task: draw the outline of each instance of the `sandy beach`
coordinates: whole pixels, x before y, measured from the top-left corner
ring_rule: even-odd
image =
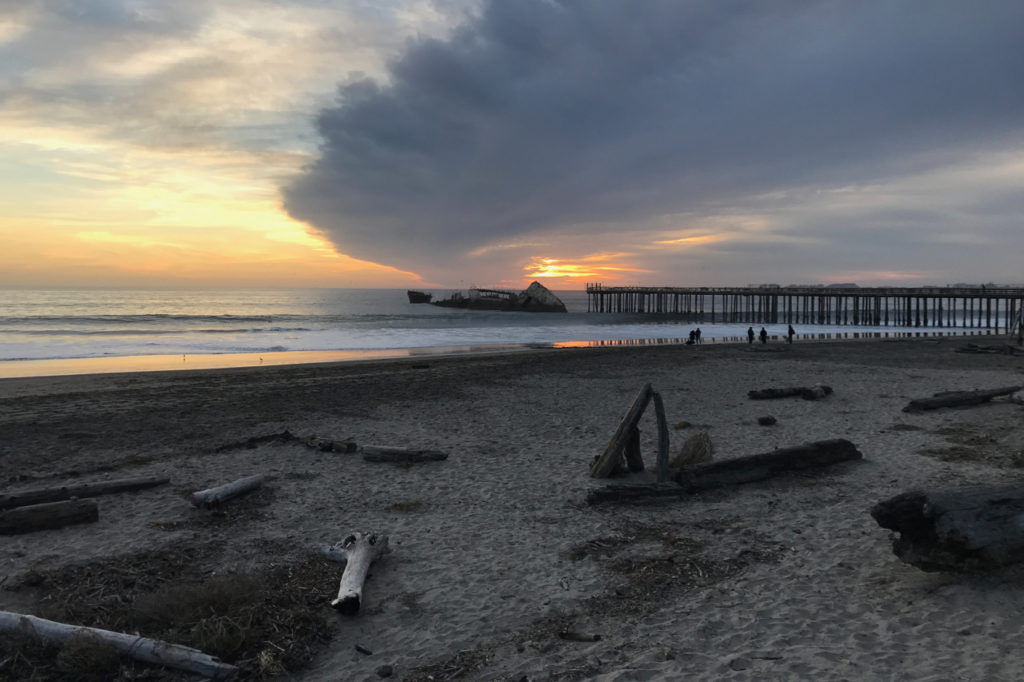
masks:
[[[893,556],[889,535],[868,514],[873,504],[909,489],[1024,480],[1024,406],[1001,400],[971,408],[904,414],[907,401],[940,392],[1024,384],[1024,355],[956,354],[966,339],[542,350],[509,354],[212,370],[0,379],[0,493],[128,477],[167,476],[170,485],[97,498],[99,522],[6,537],[0,543],[0,608],[23,613],[53,613],[56,595],[95,578],[108,587],[95,600],[138,602],[149,592],[217,578],[278,570],[310,582],[303,607],[325,623],[324,640],[311,643],[301,665],[290,670],[274,646],[241,662],[245,679],[346,680],[657,680],[1011,680],[1024,678],[1024,569],[982,574],[924,573]],[[608,482],[589,477],[589,463],[604,447],[640,387],[649,381],[664,399],[674,451],[692,434],[707,429],[719,460],[830,438],[847,438],[863,453],[864,461],[704,493],[658,506],[587,505],[587,492]],[[343,568],[314,554],[316,544],[337,542],[356,530],[388,535],[392,551],[373,565],[359,616],[345,618],[328,608]],[[292,441],[245,442],[286,431],[299,437],[444,451],[448,459],[404,467],[364,461],[358,453],[323,452]],[[268,477],[263,487],[212,512],[192,508],[189,493],[253,474]],[[751,389],[821,383],[835,389],[825,400],[749,401]],[[653,467],[657,436],[652,409],[641,420],[642,454]],[[0,679],[21,679],[31,663],[0,653]],[[138,667],[129,679],[191,679]],[[109,587],[128,565],[134,572],[122,589]],[[974,337],[972,343],[1005,343],[1005,337]],[[616,482],[652,481],[647,471]],[[35,679],[66,679],[42,668]],[[778,419],[772,427],[757,424],[764,414]]]

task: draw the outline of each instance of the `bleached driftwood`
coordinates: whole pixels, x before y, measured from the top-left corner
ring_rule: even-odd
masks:
[[[591,476],[595,478],[607,478],[620,467],[626,449],[632,440],[638,437],[634,434],[637,424],[652,397],[653,389],[649,382],[642,387],[604,450],[591,465]]]
[[[0,495],[0,510],[35,504],[65,500],[73,498],[85,498],[121,492],[132,491],[163,485],[169,482],[169,478],[161,477],[147,477],[143,478],[121,479],[32,490]]]
[[[985,390],[944,392],[937,394],[932,397],[912,400],[902,411],[907,412],[917,412],[949,407],[976,405],[990,401],[992,398],[1004,395],[1010,395],[1021,390],[1024,386],[1019,385]]]
[[[434,450],[420,449],[412,449],[393,447],[368,445],[359,447],[365,461],[400,464],[409,464],[444,460],[448,457],[447,453]]]
[[[208,508],[215,507],[228,500],[260,487],[264,480],[264,475],[259,474],[250,476],[216,487],[192,493],[192,504],[197,507]]]
[[[380,556],[388,551],[388,537],[365,533],[355,533],[345,538],[340,544],[345,553],[347,561],[339,586],[338,596],[330,605],[344,615],[356,615],[360,610],[363,585],[372,562]]]
[[[756,390],[752,390],[748,392],[749,399],[772,399],[799,396],[806,400],[819,400],[829,395],[834,391],[831,387],[824,385],[818,384],[813,386],[803,387],[771,388]]]
[[[54,529],[75,524],[96,522],[98,518],[98,508],[94,500],[69,500],[17,507],[0,513],[0,535],[9,535],[33,532],[39,530]]]
[[[153,639],[95,628],[65,624],[32,616],[0,610],[0,632],[17,633],[62,645],[75,635],[84,634],[98,638],[113,648],[117,653],[140,661],[164,666],[197,674],[216,680],[224,680],[233,677],[238,669],[198,650]]]
[[[871,510],[872,516],[880,526],[896,532],[892,540],[893,551],[902,561],[927,571],[954,571],[988,569],[1024,562],[1024,528],[1020,522],[1024,517],[1024,486],[1018,484],[966,486],[934,491],[909,491],[877,504]]]

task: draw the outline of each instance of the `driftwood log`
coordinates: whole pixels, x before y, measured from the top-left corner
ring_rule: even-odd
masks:
[[[631,504],[653,504],[671,502],[702,490],[763,480],[787,472],[823,467],[843,462],[862,459],[862,455],[853,443],[843,438],[809,443],[804,445],[780,449],[771,452],[695,465],[681,470],[676,475],[676,485],[655,484],[625,485],[611,485],[593,489],[587,494],[587,502],[592,505],[608,502]]]
[[[372,562],[380,556],[389,551],[388,537],[365,533],[355,533],[345,538],[340,544],[345,553],[346,565],[339,586],[338,597],[331,602],[331,606],[344,615],[356,615],[360,610],[363,586]]]
[[[843,462],[862,459],[862,455],[853,443],[845,439],[830,439],[792,447],[778,449],[771,452],[712,462],[682,469],[677,476],[678,483],[689,491],[695,491],[762,480],[786,472],[826,466]]]
[[[989,401],[995,397],[1012,394],[1024,389],[1024,386],[1019,385],[985,390],[944,392],[936,394],[932,397],[913,400],[902,410],[906,412],[917,412],[937,409],[947,407],[968,406],[981,404]]]
[[[652,398],[653,390],[649,383],[642,387],[608,443],[605,449],[595,460],[591,466],[591,476],[597,478],[606,478],[612,475],[620,466],[630,441],[638,437],[635,433],[640,418]]]
[[[814,386],[804,387],[770,388],[758,390],[752,390],[748,392],[749,399],[773,399],[798,396],[806,400],[819,400],[829,395],[834,391],[831,387],[819,384]]]
[[[13,535],[49,529],[54,529],[76,524],[96,522],[98,518],[98,508],[95,501],[74,499],[18,507],[0,513],[0,535]]]
[[[434,461],[442,461],[448,458],[447,453],[434,450],[420,449],[408,449],[404,448],[368,445],[359,448],[365,461],[372,462],[403,464],[410,464]]]
[[[198,650],[157,640],[95,628],[65,624],[32,616],[0,610],[0,632],[15,633],[62,645],[74,636],[87,636],[97,638],[114,649],[119,654],[140,661],[164,666],[200,675],[210,679],[223,680],[233,677],[238,669]]]
[[[169,478],[159,477],[146,477],[144,478],[120,479],[99,482],[39,489],[0,495],[0,510],[35,504],[65,500],[73,498],[85,498],[121,492],[140,490],[169,483]]]
[[[236,480],[236,481],[193,493],[191,501],[194,506],[202,508],[212,508],[218,506],[224,502],[260,487],[264,481],[264,475],[257,474]]]
[[[992,569],[1024,561],[1024,484],[955,487],[936,491],[910,491],[879,503],[871,509],[871,515],[881,527],[896,531],[892,541],[893,553],[903,561],[926,571],[951,571]]]

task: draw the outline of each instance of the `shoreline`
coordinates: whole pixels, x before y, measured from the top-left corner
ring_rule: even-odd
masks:
[[[499,353],[518,353],[537,350],[666,346],[686,346],[685,339],[675,338],[632,339],[448,346],[363,350],[317,350],[232,353],[134,355],[101,357],[0,360],[0,379],[79,375],[251,368],[315,364],[484,355]],[[918,332],[896,331],[805,333],[795,335],[795,343],[830,343],[848,341],[868,341],[927,338],[970,337],[999,338],[1007,335],[976,330],[955,331],[930,330]],[[741,337],[705,337],[703,345],[746,345],[748,339]],[[784,343],[784,337],[772,334],[769,345]]]

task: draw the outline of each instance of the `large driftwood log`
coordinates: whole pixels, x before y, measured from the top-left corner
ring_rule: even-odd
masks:
[[[210,679],[223,680],[233,677],[238,669],[198,650],[153,639],[95,628],[65,624],[32,616],[0,610],[0,632],[16,633],[54,643],[63,644],[74,636],[83,634],[100,639],[120,654],[140,661],[164,666],[201,675]]]
[[[47,488],[0,495],[0,510],[34,504],[79,498],[84,498],[129,491],[134,491],[166,484],[170,479],[163,477],[147,477],[143,478],[121,479],[90,483]]]
[[[678,483],[689,491],[694,491],[761,480],[786,472],[830,465],[846,461],[861,459],[862,455],[853,443],[845,439],[830,439],[777,450],[771,452],[712,462],[682,469],[677,476]]]
[[[702,464],[682,469],[676,476],[676,485],[653,484],[625,485],[611,485],[593,489],[587,494],[587,503],[593,505],[608,502],[630,504],[650,504],[665,503],[680,499],[700,490],[763,480],[786,472],[823,467],[843,462],[861,459],[862,455],[853,443],[844,439],[836,439],[814,442],[799,446],[781,449],[766,453]]]
[[[354,533],[340,543],[347,561],[339,586],[338,596],[330,605],[344,615],[356,615],[360,610],[363,585],[372,562],[377,558],[388,551],[388,537],[365,533]]]
[[[799,396],[806,400],[819,400],[829,395],[834,391],[831,387],[819,384],[814,386],[804,387],[770,388],[758,390],[752,390],[748,392],[749,399],[772,399]]]
[[[937,394],[932,397],[912,400],[902,411],[907,412],[917,412],[948,407],[976,405],[990,401],[992,398],[1004,395],[1010,395],[1021,390],[1024,386],[1019,385],[993,389],[970,391],[945,392]]]
[[[226,501],[260,487],[264,481],[264,475],[256,474],[219,486],[196,492],[192,494],[192,504],[197,507],[208,508],[215,507]]]
[[[619,466],[624,456],[624,452],[633,436],[633,432],[636,428],[640,418],[652,397],[653,391],[652,386],[648,383],[642,387],[604,450],[591,465],[591,476],[597,478],[606,478],[613,474]]]
[[[879,503],[871,509],[872,516],[880,526],[897,532],[892,541],[893,552],[903,561],[927,571],[949,571],[991,569],[1024,561],[1024,484],[966,486],[934,491],[910,491]]]
[[[0,535],[12,535],[62,527],[75,524],[96,522],[98,518],[98,508],[94,500],[69,500],[18,507],[0,513]]]
[[[442,461],[448,458],[447,453],[434,450],[420,449],[412,449],[393,447],[368,445],[359,448],[365,461],[372,462],[403,464],[410,464],[434,461]]]

